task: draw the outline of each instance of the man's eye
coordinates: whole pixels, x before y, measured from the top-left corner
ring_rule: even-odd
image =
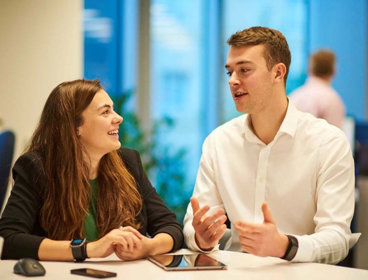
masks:
[[[104,110],[102,114],[105,115],[109,113],[109,110],[105,110],[105,112]]]
[[[229,71],[225,73],[228,74],[226,75],[230,77],[232,74],[233,73]]]
[[[240,71],[243,73],[247,72],[249,70],[245,68],[241,68]]]

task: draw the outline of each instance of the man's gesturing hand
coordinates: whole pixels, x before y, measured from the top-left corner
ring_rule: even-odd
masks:
[[[213,213],[209,215],[204,215],[209,211],[210,207],[206,205],[200,208],[199,203],[197,198],[193,197],[190,199],[193,212],[193,219],[192,224],[195,230],[195,239],[198,246],[203,250],[210,250],[218,244],[219,240],[224,234],[226,230],[226,224],[225,226],[226,217],[223,209],[219,209]]]
[[[235,221],[235,228],[239,235],[239,239],[241,244],[242,249],[247,252],[259,256],[266,256],[283,257],[285,253],[288,246],[288,240],[287,236],[278,232],[276,225],[271,212],[266,202],[262,203],[262,211],[264,216],[264,220],[263,224],[256,224],[250,223],[243,221]]]

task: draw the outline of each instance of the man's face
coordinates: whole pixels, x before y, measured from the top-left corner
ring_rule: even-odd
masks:
[[[261,112],[267,108],[267,104],[271,101],[273,85],[273,77],[272,70],[268,70],[264,56],[264,45],[257,45],[255,46],[231,47],[229,51],[227,61],[225,67],[228,71],[230,88],[235,104],[237,111],[242,113],[255,114]]]

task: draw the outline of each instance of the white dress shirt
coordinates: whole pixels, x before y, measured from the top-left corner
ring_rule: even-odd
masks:
[[[345,116],[345,107],[340,97],[337,92],[333,89],[329,83],[317,77],[310,76],[306,81],[304,85],[300,87],[290,94],[290,100],[295,106],[298,110],[305,112],[310,113],[316,117],[325,119],[328,122],[340,128],[343,128],[343,123]]]
[[[267,201],[279,231],[285,234],[292,234],[298,239],[299,248],[293,262],[317,262],[336,263],[346,257],[351,237],[350,224],[354,211],[354,167],[352,155],[348,141],[342,131],[323,120],[301,112],[289,103],[286,115],[280,128],[272,142],[266,145],[255,135],[249,125],[248,115],[243,115],[228,122],[214,130],[205,140],[193,195],[198,198],[200,206],[209,205],[213,211],[219,208],[224,208],[231,222],[239,220],[255,223],[263,223],[262,202]],[[194,229],[192,225],[192,209],[189,204],[184,222],[184,235],[189,248],[199,250],[194,238]],[[232,226],[232,240],[226,250],[241,250],[237,232]]]

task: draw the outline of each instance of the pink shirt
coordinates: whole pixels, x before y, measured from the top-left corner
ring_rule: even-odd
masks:
[[[289,97],[290,101],[300,110],[304,112],[310,113],[316,117],[325,119],[329,123],[341,128],[343,127],[343,121],[345,117],[345,108],[343,103],[337,92],[328,83],[323,80],[316,77],[309,77],[304,85],[292,92]]]

